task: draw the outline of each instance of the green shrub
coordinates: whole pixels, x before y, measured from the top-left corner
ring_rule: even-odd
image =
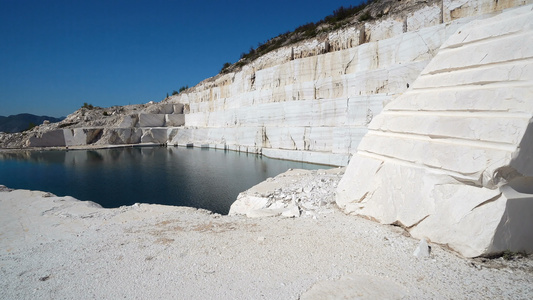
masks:
[[[228,72],[229,71],[228,68],[231,67],[232,64],[229,62],[228,62],[224,63],[224,64],[220,72],[220,73],[224,74]]]
[[[35,123],[31,122],[29,122],[29,124],[26,130],[27,131],[32,129],[37,126]]]
[[[367,21],[372,19],[372,17],[368,11],[364,13],[360,16],[359,15],[358,21],[361,22]]]
[[[89,103],[85,102],[82,107],[83,108],[91,110],[95,108],[94,107],[92,104],[87,104]]]
[[[234,68],[239,68],[261,56],[284,46],[296,43],[305,39],[313,38],[322,33],[336,30],[349,23],[349,18],[355,16],[375,0],[366,0],[359,5],[346,7],[341,6],[323,19],[315,23],[311,22],[305,24],[298,27],[292,32],[288,31],[273,38],[263,43],[259,43],[257,48],[250,47],[250,51],[241,53],[239,62],[234,65]],[[367,11],[357,19],[361,22],[373,19]],[[232,64],[226,63],[220,73],[226,73],[231,65]],[[330,25],[318,31],[318,27],[324,24]]]

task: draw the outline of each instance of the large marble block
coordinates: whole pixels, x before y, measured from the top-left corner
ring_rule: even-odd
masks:
[[[168,114],[166,115],[165,116],[165,126],[168,127],[172,127],[183,126],[185,123],[185,115],[181,114]]]
[[[128,115],[124,116],[122,120],[118,125],[117,127],[121,128],[125,128],[136,127],[138,123],[139,119],[139,114],[131,114],[133,115]]]
[[[80,128],[75,128],[77,129],[68,129],[64,130],[64,134],[65,142],[66,146],[73,146],[86,145],[87,143],[87,135],[85,130]]]
[[[362,139],[338,187],[337,204],[348,213],[363,215],[384,223],[402,225],[415,237],[447,245],[467,257],[495,254],[506,250],[533,252],[533,232],[522,226],[531,226],[533,215],[533,104],[533,26],[533,6],[529,5],[511,10],[491,18],[474,21],[461,28],[447,40],[408,91],[391,102],[369,125],[369,131]]]
[[[180,103],[176,103],[174,104],[173,105],[173,112],[171,113],[176,114],[183,114],[184,109],[184,105]]]
[[[167,104],[162,104],[160,105],[159,114],[172,114],[174,113],[174,109],[175,105],[171,103]]]
[[[102,136],[97,142],[97,144],[111,145],[132,144],[136,144],[140,143],[143,132],[141,128],[105,128],[103,132]]]
[[[34,137],[30,137],[29,142],[29,147],[57,147],[66,145],[65,141],[65,137],[62,129],[57,129],[59,130],[55,130],[42,133],[38,136]]]
[[[142,113],[140,114],[139,115],[139,119],[138,126],[141,127],[163,127],[165,124],[165,114],[146,114]]]
[[[75,128],[73,129],[63,129],[64,133],[66,146],[81,146],[91,144],[97,141],[100,137],[104,128]]]
[[[142,129],[141,143],[155,143],[164,144],[167,142],[168,138],[168,129],[164,128],[149,128],[147,129]]]

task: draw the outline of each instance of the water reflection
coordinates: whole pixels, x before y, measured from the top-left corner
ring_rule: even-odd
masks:
[[[240,192],[266,179],[292,168],[318,169],[323,166],[270,159],[256,155],[229,151],[192,149],[172,147],[137,147],[128,148],[97,150],[57,151],[30,151],[14,153],[0,153],[0,183],[9,187],[48,191],[58,195],[70,195],[82,200],[93,200],[105,207],[117,207],[123,205],[131,205],[138,202],[188,206],[202,208],[224,214],[228,212],[230,206]]]

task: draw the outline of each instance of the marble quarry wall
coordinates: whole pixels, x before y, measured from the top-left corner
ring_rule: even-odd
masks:
[[[193,144],[263,154],[272,157],[335,165],[346,165],[366,132],[369,122],[380,113],[384,105],[407,90],[434,56],[445,41],[462,26],[476,19],[485,18],[505,8],[522,4],[528,1],[489,1],[485,0],[469,1],[445,0],[420,3],[416,11],[389,14],[376,21],[345,28],[329,34],[326,40],[311,40],[277,50],[259,58],[239,71],[208,79],[182,94],[171,98],[171,102],[185,104],[185,126],[174,131],[168,143],[176,145]]]
[[[112,126],[88,126],[72,129],[58,129],[52,132],[39,133],[28,141],[27,146],[34,147],[152,143],[216,148],[262,154],[271,157],[341,166],[347,165],[353,153],[368,130],[368,123],[382,111],[384,105],[405,92],[435,55],[442,44],[462,26],[477,19],[487,18],[507,8],[530,2],[522,0],[442,0],[424,1],[413,0],[402,2],[402,8],[392,11],[389,6],[384,8],[379,19],[342,28],[325,36],[284,47],[260,57],[237,72],[220,75],[207,79],[190,89],[161,103],[152,104],[140,112],[124,116],[121,122]]]
[[[166,144],[169,138],[171,129],[176,127],[183,126],[185,122],[185,118],[182,104],[166,104],[161,103],[151,105],[140,113],[134,113],[123,116],[117,126],[95,126],[78,128],[62,129],[58,129],[40,133],[28,139],[28,147],[66,147],[96,145],[102,145],[157,144]]]
[[[409,90],[391,102],[369,123],[369,132],[363,137],[338,187],[336,203],[346,212],[364,216],[383,223],[401,225],[415,237],[446,245],[468,257],[495,254],[505,250],[533,252],[533,105],[533,6],[529,5],[510,10],[491,18],[473,21],[464,26],[446,41]]]

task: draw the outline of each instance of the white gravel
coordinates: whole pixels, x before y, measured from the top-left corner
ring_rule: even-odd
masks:
[[[0,299],[283,299],[368,299],[379,298],[435,299],[533,299],[533,259],[516,256],[514,260],[494,259],[465,259],[439,245],[431,244],[430,257],[418,258],[412,254],[420,242],[407,236],[402,228],[383,225],[354,216],[347,216],[328,205],[327,212],[294,218],[275,217],[250,219],[243,216],[222,216],[191,208],[141,204],[113,209],[106,209],[68,197],[56,197],[48,193],[19,190],[0,189]],[[302,181],[294,181],[292,192],[306,192],[312,176]],[[326,198],[331,199],[334,190],[330,190]],[[284,198],[291,189],[283,188]]]

